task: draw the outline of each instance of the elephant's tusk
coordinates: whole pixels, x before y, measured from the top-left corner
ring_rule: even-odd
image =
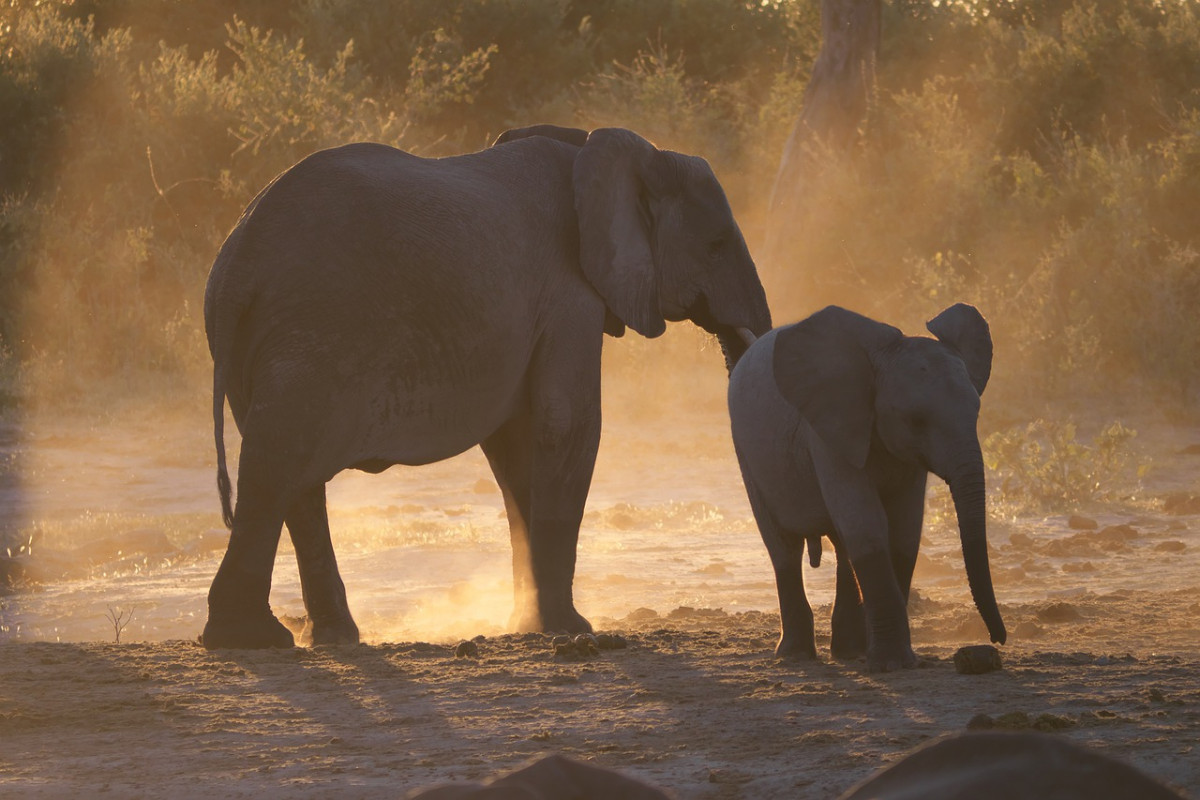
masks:
[[[735,332],[739,338],[743,341],[747,348],[753,345],[757,341],[757,337],[748,329],[743,327],[735,328]]]

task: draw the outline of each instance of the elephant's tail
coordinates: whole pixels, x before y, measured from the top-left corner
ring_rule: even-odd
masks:
[[[219,359],[214,362],[213,395],[214,433],[217,457],[217,485],[221,502],[223,523],[227,528],[232,529],[233,521],[232,487],[228,472],[224,436],[225,372],[223,361]]]
[[[253,281],[243,269],[239,270],[236,265],[239,261],[248,222],[260,202],[285,173],[281,173],[265,186],[247,206],[219,252],[212,269],[206,289],[204,314],[209,345],[214,364],[213,381],[213,416],[217,463],[217,483],[225,526],[232,530],[234,514],[233,509],[232,486],[228,472],[224,436],[224,407],[227,396],[228,371],[233,359],[235,333],[244,313],[250,304],[253,291]]]

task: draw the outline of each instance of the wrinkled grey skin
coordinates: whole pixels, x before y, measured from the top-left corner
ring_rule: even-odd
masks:
[[[208,648],[292,646],[294,637],[274,617],[267,602],[278,540],[285,521],[295,547],[312,643],[357,642],[358,634],[331,546],[324,484],[347,467],[378,473],[393,464],[429,464],[481,444],[504,495],[512,536],[517,629],[587,631],[591,626],[574,608],[572,592],[577,536],[600,436],[600,361],[603,332],[621,336],[627,326],[650,338],[663,333],[667,321],[690,319],[718,336],[731,364],[745,349],[733,332],[742,326],[758,334],[770,329],[770,317],[758,275],[719,183],[704,160],[659,149],[625,129],[582,131],[543,126],[506,133],[491,149],[433,161],[378,144],[355,144],[315,153],[279,176],[250,205],[220,251],[211,272],[205,299],[205,324],[214,364],[213,404],[219,485],[232,538],[209,594],[209,618],[201,639]],[[236,509],[232,508],[223,441],[223,403],[227,399],[242,437]]]
[[[648,785],[614,771],[557,755],[553,755],[541,759],[528,766],[486,784],[474,783],[451,784],[418,791],[408,795],[409,800],[549,800],[553,799],[594,800],[669,800],[669,795]]]
[[[840,800],[1028,800],[1178,800],[1182,797],[1130,766],[1066,740],[1061,734],[1002,732],[967,733],[930,743],[850,790]]]
[[[973,307],[958,303],[927,324],[938,338],[906,337],[897,329],[832,305],[799,323],[777,329],[756,341],[732,371],[729,399],[734,444],[753,512],[773,564],[780,601],[782,633],[775,653],[788,657],[816,658],[812,610],[805,596],[801,565],[806,540],[814,567],[819,561],[820,536],[829,536],[838,555],[831,649],[834,657],[850,659],[866,654],[869,670],[884,671],[915,666],[906,607],[922,526],[927,473],[931,472],[948,482],[955,504],[968,577],[975,602],[995,643],[1007,638],[993,594],[986,547],[986,512],[982,458],[976,428],[981,395],[990,374],[992,345],[986,320]]]

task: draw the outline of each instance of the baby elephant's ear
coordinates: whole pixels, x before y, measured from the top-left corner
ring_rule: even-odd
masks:
[[[968,304],[958,303],[946,309],[927,323],[927,329],[942,342],[952,348],[962,357],[971,381],[981,396],[990,378],[993,353],[993,346],[988,323],[976,308]]]
[[[864,467],[869,452],[875,417],[875,374],[869,353],[902,335],[898,330],[836,306],[831,306],[800,322],[782,329],[777,335],[773,359],[773,372],[780,394],[796,407],[827,447],[857,468]]]

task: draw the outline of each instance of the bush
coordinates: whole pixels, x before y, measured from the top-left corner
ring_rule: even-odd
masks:
[[[0,134],[0,346],[5,384],[58,377],[67,394],[113,375],[179,382],[208,372],[199,308],[205,276],[221,240],[251,197],[276,174],[315,149],[370,138],[432,156],[482,147],[506,127],[534,122],[632,127],[663,146],[705,155],[721,178],[753,248],[763,239],[765,214],[782,146],[794,122],[819,40],[819,3],[746,0],[412,0],[375,4],[327,0],[190,3],[179,0],[17,0],[0,8],[0,106],[8,112]],[[786,225],[797,237],[783,253],[757,253],[777,322],[788,322],[834,301],[914,330],[952,301],[974,301],[990,319],[996,343],[995,389],[1030,399],[1128,389],[1191,403],[1200,371],[1194,352],[1200,340],[1200,240],[1200,2],[1143,3],[1136,0],[974,0],[958,3],[886,1],[877,97],[859,137],[847,153],[819,153],[825,168],[809,180],[810,208]]]
[[[1182,310],[1196,298],[1200,244],[1200,149],[1197,145],[1200,94],[1200,3],[1159,3],[978,0],[969,4],[891,3],[888,7],[877,102],[851,153],[825,157],[823,172],[812,177],[812,204],[792,227],[795,237],[773,270],[773,301],[781,322],[835,301],[916,329],[954,299],[975,302],[991,321],[997,357],[994,384],[1035,397],[1124,392],[1150,393],[1186,407],[1193,400],[1200,364],[1193,356],[1200,320]]]
[[[1133,493],[1148,468],[1148,462],[1136,463],[1129,444],[1138,434],[1118,421],[1113,421],[1100,430],[1089,445],[1077,439],[1077,425],[1073,421],[1059,422],[1038,419],[1030,423],[990,434],[983,443],[985,463],[1004,502],[1022,509],[1060,509],[1121,499]]]

